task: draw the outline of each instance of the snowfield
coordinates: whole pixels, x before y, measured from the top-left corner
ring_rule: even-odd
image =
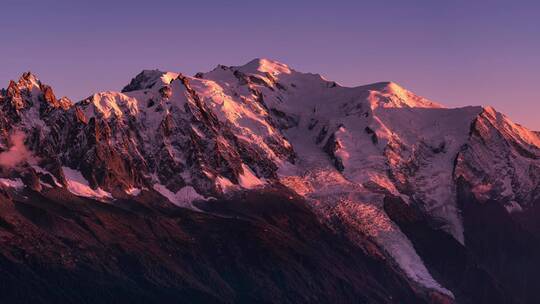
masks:
[[[105,200],[112,199],[112,195],[98,187],[97,189],[93,189],[90,187],[88,182],[82,175],[79,171],[67,167],[63,167],[63,172],[68,186],[68,190],[74,194],[79,196],[93,198],[100,200]]]

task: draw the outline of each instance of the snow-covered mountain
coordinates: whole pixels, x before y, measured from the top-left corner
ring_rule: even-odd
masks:
[[[244,191],[261,191],[281,184],[306,200],[321,222],[394,269],[423,298],[436,303],[475,302],[479,295],[458,284],[456,274],[431,262],[443,254],[440,247],[427,252],[421,248],[434,232],[455,250],[478,258],[447,262],[456,267],[480,269],[487,286],[504,285],[520,276],[500,271],[500,263],[514,260],[524,268],[525,252],[496,248],[493,254],[484,252],[494,248],[476,246],[480,232],[474,224],[478,217],[490,217],[492,212],[518,229],[508,237],[511,244],[517,234],[526,233],[535,248],[540,248],[540,225],[536,224],[540,198],[540,135],[512,122],[490,107],[448,108],[419,96],[392,82],[384,82],[355,87],[344,87],[317,74],[299,72],[282,63],[266,59],[256,59],[242,66],[217,66],[214,70],[191,77],[178,73],[153,70],[142,71],[120,92],[99,92],[75,104],[66,98],[56,99],[52,89],[29,72],[0,92],[0,148],[1,182],[8,192],[18,195],[31,191],[45,195],[61,190],[109,205],[150,196],[155,200],[201,212],[213,213],[206,206]],[[533,303],[539,296],[525,290],[514,291],[513,287],[503,292],[516,301]],[[507,230],[499,221],[487,222],[487,231],[496,234]],[[521,276],[528,287],[536,286],[528,276]],[[537,257],[532,266],[540,265]]]

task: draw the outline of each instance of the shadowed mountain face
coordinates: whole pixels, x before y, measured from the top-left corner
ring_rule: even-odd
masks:
[[[540,239],[540,137],[489,107],[446,108],[388,81],[348,89],[314,74],[298,72],[283,63],[258,58],[242,66],[221,66],[190,78],[179,73],[144,70],[119,92],[100,92],[74,104],[67,98],[57,99],[52,89],[28,72],[0,92],[0,232],[1,250],[0,271],[10,278],[2,287],[5,300],[56,302],[106,301],[157,302],[168,300],[175,302],[369,303],[537,303]]]
[[[410,285],[382,261],[367,254],[321,224],[302,199],[293,193],[281,188],[239,194],[231,199],[201,204],[201,208],[219,215],[192,212],[188,210],[150,204],[152,197],[144,195],[137,201],[125,200],[114,206],[98,204],[89,200],[73,198],[62,190],[44,196],[38,193],[28,193],[28,198],[2,197],[0,215],[1,252],[0,267],[3,283],[0,289],[2,302],[114,302],[159,303],[166,301],[177,303],[242,303],[265,302],[295,303],[306,302],[341,303],[393,303],[396,299],[415,303],[416,297]]]

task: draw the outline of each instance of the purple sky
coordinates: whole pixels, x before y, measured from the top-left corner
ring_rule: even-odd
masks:
[[[208,71],[218,64],[240,65],[256,57],[265,57],[283,62],[300,71],[320,73],[327,78],[349,86],[389,80],[394,81],[418,94],[450,106],[475,105],[492,105],[515,121],[535,130],[540,130],[540,45],[540,4],[530,1],[372,1],[371,5],[358,1],[199,1],[102,1],[38,1],[8,0],[1,3],[0,32],[0,87],[6,87],[10,79],[18,78],[23,71],[32,70],[44,82],[52,85],[57,94],[79,100],[97,91],[118,90],[142,69],[155,68],[182,72],[189,75],[199,71]]]

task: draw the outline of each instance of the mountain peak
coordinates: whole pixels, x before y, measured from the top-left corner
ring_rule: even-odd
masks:
[[[19,78],[17,82],[10,83],[10,86],[16,85],[19,89],[21,88],[25,88],[31,91],[34,87],[38,89],[42,86],[41,82],[36,75],[29,71],[28,72],[24,72]]]
[[[58,99],[56,97],[52,87],[40,81],[36,75],[29,71],[24,73],[19,77],[18,81],[10,81],[7,89],[0,90],[0,100],[7,98],[17,111],[23,109],[29,109],[34,107],[38,108],[45,104],[44,108],[48,107],[57,108],[61,108],[65,110],[69,109],[73,103],[69,98],[65,97]]]
[[[395,93],[407,91],[405,88],[394,82],[390,81],[382,81],[360,86],[360,87],[365,89],[390,93]]]
[[[274,75],[279,74],[291,74],[292,70],[285,64],[274,60],[263,58],[255,58],[246,64],[238,68],[244,72],[252,72],[250,73],[256,72],[269,73]]]
[[[157,84],[161,86],[170,84],[170,83],[181,74],[177,73],[171,72],[166,72],[156,69],[154,70],[143,70],[132,79],[129,84],[124,87],[121,92],[127,92],[152,88]]]
[[[25,81],[37,84],[41,83],[40,82],[37,76],[30,71],[26,71],[28,72],[24,72],[19,79],[19,82]]]
[[[417,95],[394,82],[390,81],[383,82],[379,82],[357,87],[360,89],[371,92],[369,99],[373,109],[380,107],[387,108],[399,108],[403,107],[418,108],[444,108],[444,106],[438,103],[429,100],[423,97]]]

